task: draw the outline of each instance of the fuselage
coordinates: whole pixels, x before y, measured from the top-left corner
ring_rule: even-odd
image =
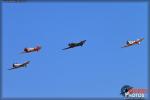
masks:
[[[140,44],[140,39],[136,39],[138,40],[128,41],[127,40],[127,45],[130,45],[128,46],[136,44]]]
[[[24,51],[28,53],[31,52],[38,51],[42,48],[39,46],[38,46],[34,48],[24,48]]]
[[[34,48],[25,48],[24,51],[27,52],[31,52],[37,50]]]
[[[16,68],[22,66],[22,64],[19,64],[17,63],[12,65],[14,66],[12,67]]]
[[[87,40],[84,40],[78,43],[71,43],[67,45],[70,47],[82,46],[85,42]]]
[[[13,68],[25,67],[26,65],[30,63],[30,61],[27,61],[21,64],[17,63],[13,64]]]

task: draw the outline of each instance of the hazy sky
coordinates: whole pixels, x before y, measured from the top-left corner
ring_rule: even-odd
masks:
[[[2,34],[3,40],[3,90],[3,97],[122,97],[120,94],[120,88],[124,85],[130,85],[137,88],[147,88],[147,65],[148,67],[147,46],[148,23],[147,10],[148,6],[147,3],[110,3],[92,2],[88,3],[80,2],[73,3],[65,2],[55,2],[39,3],[30,2],[26,3],[3,3],[3,12],[2,16],[3,20]],[[120,48],[125,44],[127,40],[133,40],[142,37],[146,39],[139,45],[127,48]],[[78,42],[85,39],[87,40],[86,44],[82,47],[71,49],[65,51],[61,50],[66,47],[71,42]],[[25,54],[19,54],[26,47],[34,47],[37,45],[41,45],[42,47],[41,51],[37,53]],[[14,62],[22,63],[27,60],[31,61],[28,67],[14,70],[8,70]]]

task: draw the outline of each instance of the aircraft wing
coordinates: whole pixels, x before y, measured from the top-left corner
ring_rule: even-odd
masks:
[[[7,70],[11,70],[19,68],[21,67],[19,67],[14,67]]]
[[[123,45],[125,46],[121,47],[122,48],[129,47],[129,45]]]
[[[22,51],[24,52],[20,52],[20,54],[23,54],[27,52]]]
[[[66,50],[71,48],[73,47],[68,47],[61,50]]]

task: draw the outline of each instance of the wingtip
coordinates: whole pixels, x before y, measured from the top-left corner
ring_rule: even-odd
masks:
[[[61,50],[65,50],[67,49],[63,49]]]
[[[27,52],[21,52],[18,54],[23,54]]]
[[[13,70],[11,69],[13,68],[9,69],[7,70]]]

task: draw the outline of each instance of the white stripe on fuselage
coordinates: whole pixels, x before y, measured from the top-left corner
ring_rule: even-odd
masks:
[[[14,67],[19,67],[23,64],[14,64]]]
[[[28,51],[30,51],[34,50],[34,48],[27,48]]]

